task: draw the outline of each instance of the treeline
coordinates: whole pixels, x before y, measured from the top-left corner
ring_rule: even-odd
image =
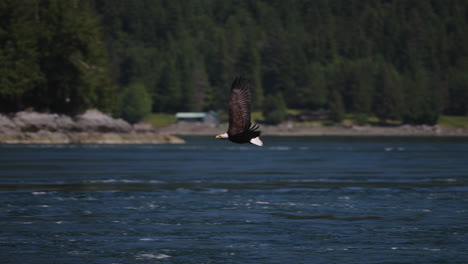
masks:
[[[32,107],[38,110],[72,114],[81,112],[91,107],[95,107],[107,112],[115,110],[113,103],[117,96],[117,87],[112,80],[106,45],[102,40],[101,22],[94,8],[94,3],[90,1],[67,1],[53,0],[49,1],[35,0],[0,0],[0,111],[5,112],[16,111]]]
[[[365,120],[367,116],[376,116],[383,120],[395,120],[416,124],[435,124],[440,114],[468,115],[468,2],[463,0],[391,1],[267,0],[220,1],[212,0],[133,0],[23,0],[11,1],[0,1],[0,89],[1,111],[12,111],[31,106],[37,109],[68,113],[74,113],[93,106],[124,117],[130,105],[149,105],[141,111],[164,112],[214,110],[226,110],[230,84],[236,75],[242,75],[250,79],[253,86],[253,109],[271,112],[275,105],[291,108],[315,110],[319,109],[330,110],[335,121],[340,121],[346,113],[353,113]]]

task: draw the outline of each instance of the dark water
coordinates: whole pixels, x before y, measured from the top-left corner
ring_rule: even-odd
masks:
[[[414,138],[264,138],[265,148],[237,145],[207,137],[192,137],[183,145],[105,146],[0,146],[0,263],[308,263],[468,263],[468,139]]]

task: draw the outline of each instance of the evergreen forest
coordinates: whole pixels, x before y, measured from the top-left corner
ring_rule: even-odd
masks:
[[[241,75],[249,79],[252,85],[252,108],[256,111],[274,112],[274,107],[328,112],[335,121],[340,121],[346,113],[412,124],[435,124],[440,115],[468,115],[468,1],[460,0],[245,0],[0,0],[0,112],[12,112],[32,108],[38,111],[76,115],[92,107],[135,122],[140,119],[139,112],[226,111],[230,86],[236,76]]]

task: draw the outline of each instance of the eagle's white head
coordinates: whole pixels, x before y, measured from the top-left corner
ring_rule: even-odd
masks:
[[[228,139],[228,134],[227,133],[223,133],[223,134],[216,135],[216,139]]]

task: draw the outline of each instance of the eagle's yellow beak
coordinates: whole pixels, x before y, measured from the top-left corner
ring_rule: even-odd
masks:
[[[219,139],[223,138],[219,135],[218,135],[214,138]]]

